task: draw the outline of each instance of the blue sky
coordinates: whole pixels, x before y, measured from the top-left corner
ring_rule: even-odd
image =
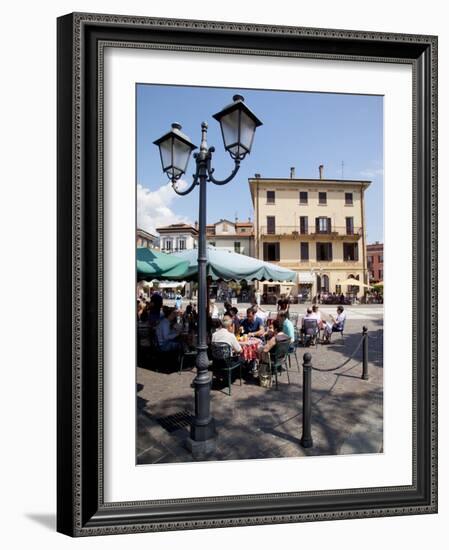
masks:
[[[341,178],[343,161],[343,178],[348,179],[367,179],[373,181],[366,194],[367,240],[383,242],[383,98],[379,96],[216,88],[138,84],[137,89],[137,147],[138,225],[151,232],[159,225],[180,222],[194,222],[198,216],[198,192],[196,188],[189,196],[179,197],[171,190],[167,177],[162,172],[158,150],[153,141],[169,130],[172,121],[181,123],[184,131],[197,146],[200,141],[200,125],[203,120],[209,123],[208,144],[217,148],[213,160],[216,178],[227,177],[233,167],[233,162],[223,147],[219,125],[211,116],[232,101],[232,96],[236,93],[243,95],[247,104],[264,123],[257,131],[251,153],[242,163],[239,173],[233,181],[224,186],[209,185],[207,221],[211,223],[223,218],[234,219],[235,215],[242,219],[253,218],[253,211],[247,178],[259,172],[262,177],[289,177],[291,166],[295,166],[297,178],[318,178],[318,165],[324,164],[324,178]],[[185,179],[190,183],[195,161],[191,159]]]

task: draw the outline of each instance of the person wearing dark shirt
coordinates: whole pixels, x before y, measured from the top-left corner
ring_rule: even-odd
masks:
[[[250,337],[254,336],[257,337],[262,338],[264,334],[265,330],[264,329],[263,322],[260,318],[256,317],[253,308],[247,308],[247,317],[241,321],[240,326],[243,327],[243,333],[246,334]]]

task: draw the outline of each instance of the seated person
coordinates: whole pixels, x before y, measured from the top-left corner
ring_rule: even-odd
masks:
[[[280,312],[277,317],[277,320],[281,323],[282,331],[285,334],[290,338],[291,342],[294,342],[295,338],[294,329],[293,323],[287,317],[285,313],[286,312]]]
[[[213,333],[212,338],[212,343],[225,343],[231,346],[232,350],[235,354],[239,354],[242,350],[240,345],[235,336],[232,318],[226,315],[223,320],[220,327]]]
[[[256,318],[253,308],[247,308],[247,315],[245,319],[241,321],[240,325],[243,329],[243,333],[248,335],[248,337],[255,337],[262,338],[265,332],[264,328],[263,323],[260,318]]]
[[[236,336],[239,332],[240,326],[240,322],[237,316],[234,316],[230,311],[223,314],[223,320],[227,320],[225,319],[231,320],[233,329],[233,332]]]
[[[319,306],[315,304],[312,307],[312,318],[316,318],[318,323],[318,326],[320,329],[323,328],[324,323],[323,322],[322,318],[321,313],[319,310]]]
[[[158,324],[156,328],[156,334],[159,346],[163,352],[180,350],[181,346],[179,339],[179,332],[173,329],[172,325],[176,319],[177,313],[174,308],[164,308],[164,316]]]
[[[332,323],[326,323],[324,329],[324,343],[329,343],[332,332],[342,332],[346,318],[346,314],[343,306],[337,306],[337,315],[334,319],[331,315]]]
[[[307,319],[316,319],[316,316],[314,316],[313,311],[311,307],[308,307],[305,315],[302,319],[301,322],[302,328],[304,325],[304,320]]]
[[[261,348],[261,357],[263,362],[264,354],[271,353],[275,352],[275,346],[279,343],[286,342],[290,342],[290,339],[288,335],[284,333],[282,327],[281,323],[278,319],[274,319],[272,327],[273,327],[273,334],[271,338],[267,342],[263,348]]]

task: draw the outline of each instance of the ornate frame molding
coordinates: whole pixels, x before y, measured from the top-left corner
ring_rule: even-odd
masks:
[[[292,522],[428,513],[437,512],[437,147],[437,38],[432,36],[187,20],[77,13],[58,18],[58,276],[61,288],[71,281],[71,296],[58,295],[58,531],[74,536],[80,536]],[[413,155],[413,239],[414,334],[427,327],[427,335],[413,342],[413,392],[414,396],[413,449],[413,484],[409,487],[392,487],[298,493],[269,494],[137,502],[103,503],[103,443],[103,341],[102,337],[103,263],[102,251],[103,235],[103,53],[106,46],[129,48],[149,48],[220,53],[302,57],[394,63],[410,63],[413,67],[414,144]],[[94,299],[98,320],[94,330],[85,310]],[[280,513],[262,513],[260,506],[274,503]],[[90,246],[85,240],[86,231],[96,233],[96,242]],[[87,426],[85,418],[94,413],[97,420],[94,428]],[[89,121],[84,114],[95,106],[96,121]],[[212,503],[217,511],[213,518],[204,508]],[[72,315],[69,323],[61,315],[69,310]],[[418,444],[425,447],[424,455],[418,450]],[[67,136],[67,126],[73,129]]]

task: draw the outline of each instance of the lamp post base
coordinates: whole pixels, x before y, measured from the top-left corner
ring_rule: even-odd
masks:
[[[313,447],[313,442],[312,438],[301,438],[300,443],[303,448],[308,448]]]
[[[190,437],[186,439],[185,445],[187,449],[191,452],[194,459],[200,460],[210,456],[215,453],[216,447],[216,439],[215,435],[208,439],[202,441],[198,441],[194,440]]]

